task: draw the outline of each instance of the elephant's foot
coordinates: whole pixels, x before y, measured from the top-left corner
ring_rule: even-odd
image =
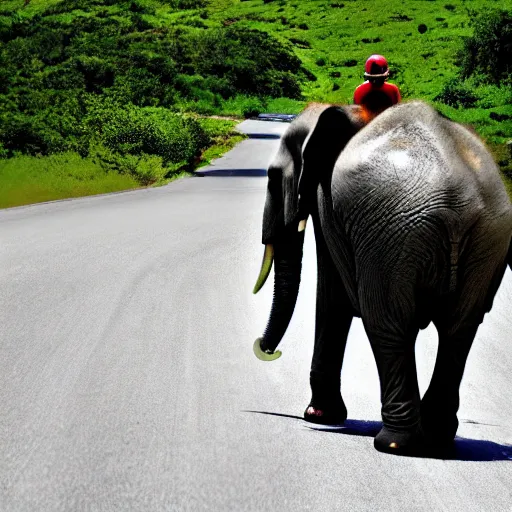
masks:
[[[383,427],[374,439],[374,447],[381,452],[399,455],[418,455],[421,451],[421,437],[417,428],[410,431],[395,431],[385,426]]]
[[[391,454],[400,455],[422,457],[445,458],[452,458],[455,452],[454,437],[438,436],[434,437],[429,433],[425,432],[421,426],[411,431],[394,431],[384,426],[374,439],[374,446],[378,451]]]
[[[304,419],[308,422],[317,425],[336,427],[337,426],[342,426],[347,417],[347,410],[342,400],[341,402],[335,402],[337,403],[328,404],[318,407],[311,403],[306,409],[304,413]]]
[[[422,402],[421,409],[421,418],[420,427],[421,433],[426,450],[440,453],[444,452],[448,453],[453,450],[455,437],[458,427],[458,420],[456,412],[443,411],[438,407],[430,407],[427,402]]]

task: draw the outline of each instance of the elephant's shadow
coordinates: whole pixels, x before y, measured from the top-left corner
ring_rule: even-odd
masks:
[[[469,461],[512,461],[512,445],[507,445],[496,443],[492,441],[471,439],[457,436],[455,440],[455,449],[453,454],[449,457],[440,457],[427,455],[423,458],[442,458],[446,460]],[[342,427],[325,429],[320,426],[312,428],[316,431],[328,434],[338,434],[356,436],[375,437],[382,427],[382,423],[378,421],[365,421],[361,420],[347,419]],[[302,421],[306,424],[302,417],[290,415],[261,411],[244,411],[254,413],[282,417]]]

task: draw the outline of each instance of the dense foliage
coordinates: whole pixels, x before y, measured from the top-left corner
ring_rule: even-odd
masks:
[[[465,40],[463,50],[460,55],[462,59],[461,67],[464,78],[476,75],[480,76],[486,81],[498,84],[503,82],[512,85],[512,12],[501,10],[489,10],[473,18],[472,25],[474,29],[473,35]]]
[[[149,183],[195,165],[198,156],[219,134],[198,117],[213,114],[252,116],[265,109],[296,114],[309,101],[351,103],[354,88],[361,82],[364,62],[370,53],[384,53],[390,62],[391,80],[399,86],[404,99],[419,98],[436,103],[446,116],[474,125],[480,134],[499,149],[497,158],[508,171],[512,165],[505,143],[512,136],[511,51],[512,0],[500,0],[500,10],[489,9],[486,0],[418,1],[385,0],[333,2],[327,0],[3,0],[0,4],[0,157],[39,156],[68,153],[90,158],[107,170],[115,170],[135,177],[139,183]]]
[[[301,63],[291,49],[264,32],[233,27],[217,27],[207,31],[200,25],[162,24],[156,9],[160,3],[142,0],[119,1],[79,0],[63,0],[32,16],[26,15],[21,11],[0,11],[0,151],[7,156],[19,153],[44,155],[71,150],[86,155],[99,145],[119,155],[147,154],[162,157],[164,166],[190,164],[210,140],[197,121],[182,115],[183,110],[210,113],[225,100],[239,95],[300,98],[299,82]],[[170,10],[195,9],[205,7],[205,0],[173,0],[165,3]]]

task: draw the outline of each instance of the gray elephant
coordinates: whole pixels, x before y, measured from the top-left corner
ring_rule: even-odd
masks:
[[[256,340],[253,350],[260,359],[272,360],[281,354],[276,350],[292,317],[299,288],[305,221],[311,215],[315,233],[318,269],[315,342],[310,377],[312,399],[304,414],[305,420],[322,424],[342,424],[348,415],[340,391],[340,375],[347,336],[353,317],[361,317],[375,357],[380,378],[383,426],[373,442],[378,450],[391,453],[416,454],[450,449],[458,427],[459,389],[468,353],[480,323],[490,308],[508,263],[512,268],[512,206],[491,155],[477,137],[467,129],[443,117],[425,103],[415,101],[391,107],[372,121],[359,106],[313,106],[294,120],[283,137],[278,154],[268,169],[268,185],[263,220],[264,263],[254,293],[262,287],[275,261],[275,287],[271,313],[264,335]],[[415,363],[415,341],[419,330],[427,327],[432,321],[439,333],[439,347],[433,376],[425,396],[420,400]]]

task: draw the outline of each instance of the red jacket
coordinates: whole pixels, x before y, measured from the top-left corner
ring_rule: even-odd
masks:
[[[357,87],[354,93],[354,103],[359,105],[366,104],[373,109],[380,106],[385,108],[401,101],[401,96],[398,88],[396,85],[385,82],[381,85],[372,84],[371,82],[367,81]]]

